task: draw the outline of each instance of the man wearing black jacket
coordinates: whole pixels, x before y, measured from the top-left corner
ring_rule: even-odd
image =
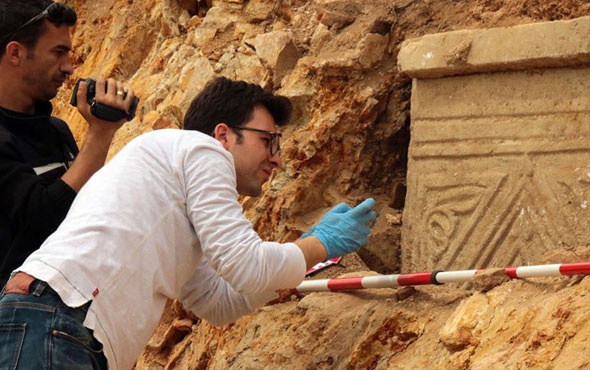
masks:
[[[79,152],[70,130],[63,121],[51,116],[52,106],[49,100],[56,96],[58,89],[73,71],[69,53],[71,49],[70,29],[76,22],[77,17],[74,10],[65,5],[44,0],[0,0],[0,63],[0,288],[5,284],[12,270],[20,265],[60,224],[79,190],[92,175],[103,165],[114,134],[125,120],[113,123],[101,120],[92,115],[86,100],[87,85],[81,83],[77,93],[78,109],[89,125],[85,140]],[[95,101],[128,111],[133,95],[132,91],[113,79],[97,79]]]

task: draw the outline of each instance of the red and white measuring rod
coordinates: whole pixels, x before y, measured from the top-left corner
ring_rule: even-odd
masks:
[[[423,285],[431,284],[440,285],[446,283],[456,283],[469,281],[478,273],[486,270],[483,269],[477,270],[441,271],[425,272],[361,277],[341,278],[318,280],[308,280],[303,282],[295,288],[289,289],[293,293],[328,291],[351,290],[373,288],[392,288],[400,286]],[[580,263],[574,263],[554,264],[530,266],[510,267],[504,269],[505,273],[512,279],[531,277],[539,277],[584,274],[590,274],[590,262],[582,262]]]

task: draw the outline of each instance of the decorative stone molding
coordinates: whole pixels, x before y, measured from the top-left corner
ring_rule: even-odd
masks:
[[[590,17],[581,17],[574,20],[529,24],[512,27],[478,30],[467,30],[427,35],[423,37],[404,41],[398,56],[398,65],[401,71],[413,78],[434,78],[446,76],[490,72],[499,72],[556,67],[576,67],[582,65],[590,65]]]

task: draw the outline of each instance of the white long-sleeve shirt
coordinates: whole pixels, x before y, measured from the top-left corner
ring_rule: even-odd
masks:
[[[84,325],[93,330],[96,338],[102,343],[110,368],[117,369],[131,368],[158,324],[167,298],[179,298],[195,314],[217,325],[228,323],[276,297],[276,290],[296,286],[304,279],[305,261],[301,250],[293,243],[262,242],[243,213],[238,198],[233,158],[217,140],[195,131],[173,130],[160,130],[139,136],[129,143],[106,165],[91,178],[78,194],[65,220],[54,234],[18,269],[48,283],[69,307],[78,307],[92,300]]]

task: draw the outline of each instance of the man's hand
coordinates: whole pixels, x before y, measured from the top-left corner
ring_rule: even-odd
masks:
[[[325,214],[318,224],[302,235],[302,239],[309,236],[315,236],[321,241],[327,252],[327,258],[333,258],[357,251],[360,247],[367,243],[370,230],[369,224],[373,222],[377,216],[377,212],[371,211],[375,204],[374,199],[368,198],[353,209],[344,203],[340,203]]]
[[[133,100],[134,96],[133,90],[124,86],[122,82],[115,80],[111,78],[107,80],[100,78],[96,80],[96,89],[95,98],[96,102],[101,103],[122,111],[128,112]],[[102,120],[95,116],[91,113],[90,106],[87,102],[87,84],[81,80],[77,93],[77,108],[86,121],[89,123],[90,129],[100,126],[104,126],[103,128],[115,131],[125,123],[127,119],[123,119],[117,122],[113,122]]]

